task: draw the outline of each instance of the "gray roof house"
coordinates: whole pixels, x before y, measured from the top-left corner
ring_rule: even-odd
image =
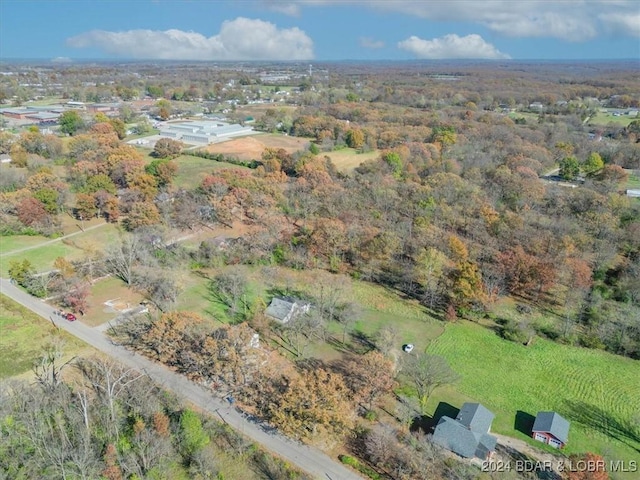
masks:
[[[494,416],[491,412],[479,403],[465,403],[455,419],[444,416],[439,420],[432,437],[433,442],[465,458],[474,458],[487,459],[495,449],[497,439],[488,433]]]
[[[281,323],[287,323],[295,317],[308,312],[310,308],[310,304],[301,300],[288,297],[280,298],[274,297],[264,313],[269,317]]]
[[[568,440],[568,436],[570,425],[568,421],[555,412],[549,411],[544,411],[537,414],[532,430],[532,437],[537,440],[556,448],[563,448],[566,444]]]

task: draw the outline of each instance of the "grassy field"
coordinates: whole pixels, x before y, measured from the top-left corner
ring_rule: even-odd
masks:
[[[73,246],[65,244],[61,242],[57,242],[52,244],[47,245],[16,254],[3,256],[0,260],[0,275],[7,278],[8,274],[9,263],[14,260],[21,261],[27,258],[37,271],[46,271],[52,269],[55,259],[62,256],[68,260],[76,260],[82,258],[84,254],[82,250]]]
[[[67,239],[59,239],[54,242],[13,254],[9,253],[13,250],[40,244],[52,240],[41,236],[32,237],[18,236],[2,237],[0,241],[2,245],[1,253],[10,252],[0,258],[0,275],[7,276],[10,261],[28,259],[37,271],[46,271],[52,269],[56,258],[63,257],[70,261],[81,259],[89,253],[103,250],[106,245],[117,240],[118,236],[117,226],[110,224],[105,224],[95,229],[84,232]]]
[[[455,386],[437,390],[429,402],[433,412],[441,400],[459,408],[464,401],[479,401],[496,414],[492,429],[497,432],[528,441],[537,447],[543,446],[517,429],[514,423],[516,412],[521,411],[534,416],[540,411],[549,410],[557,411],[571,422],[570,438],[564,453],[573,453],[589,451],[601,454],[613,460],[626,460],[637,459],[640,452],[640,426],[633,424],[640,412],[640,362],[599,351],[563,345],[540,339],[528,347],[501,339],[490,329],[468,321],[448,325],[444,333],[429,345],[428,352],[444,356],[461,378]],[[620,476],[625,479],[638,478],[631,476]]]
[[[630,173],[627,182],[625,186],[626,189],[640,189],[640,176]]]
[[[236,165],[224,162],[219,162],[199,157],[188,155],[182,155],[175,160],[178,165],[178,172],[174,182],[176,186],[184,188],[193,188],[199,185],[204,177],[214,171],[222,169],[246,169],[246,167]]]
[[[305,138],[285,135],[281,134],[263,133],[244,137],[234,138],[223,142],[211,144],[203,148],[210,153],[218,153],[237,158],[241,160],[260,160],[265,148],[283,149],[289,153],[291,153],[308,148],[310,140]]]
[[[319,154],[322,156],[326,156],[330,158],[338,170],[342,172],[347,172],[351,171],[365,161],[374,159],[379,156],[379,152],[376,150],[364,153],[358,153],[355,149],[349,148]]]
[[[614,116],[606,110],[600,110],[596,115],[588,120],[588,125],[606,125],[612,123],[624,126],[628,126],[632,121],[638,119],[627,115]]]
[[[0,379],[23,374],[30,371],[33,363],[45,346],[53,341],[63,341],[65,357],[69,358],[76,354],[88,351],[88,347],[81,342],[65,332],[57,331],[49,322],[16,303],[4,295],[0,295],[0,349],[2,353],[0,357]]]

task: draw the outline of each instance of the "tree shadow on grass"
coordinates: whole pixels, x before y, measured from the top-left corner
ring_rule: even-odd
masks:
[[[572,401],[566,400],[564,404],[566,415],[568,419],[579,423],[591,429],[596,430],[625,444],[636,451],[640,453],[640,429],[634,426],[630,423],[624,423],[611,416],[611,414],[596,406],[580,401]]]
[[[532,415],[526,412],[518,410],[515,416],[514,429],[528,436],[531,436],[533,426],[536,418]]]
[[[452,405],[446,402],[440,402],[437,407],[433,415],[431,416],[426,415],[418,416],[414,419],[411,425],[411,431],[415,431],[420,430],[426,434],[431,434],[442,417],[447,417],[455,419],[459,413],[459,409]]]

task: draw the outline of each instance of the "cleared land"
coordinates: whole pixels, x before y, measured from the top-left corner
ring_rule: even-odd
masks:
[[[606,125],[611,123],[621,125],[626,127],[633,121],[639,118],[626,115],[622,114],[618,116],[615,116],[610,112],[606,110],[600,110],[597,114],[589,119],[588,122],[589,125]]]
[[[364,153],[358,153],[355,149],[349,148],[323,153],[319,155],[329,157],[338,170],[342,172],[350,172],[365,161],[376,159],[379,155],[379,151],[375,150]]]
[[[444,356],[461,378],[455,386],[437,390],[430,400],[430,407],[433,412],[439,402],[446,402],[458,408],[465,401],[480,401],[497,415],[491,428],[499,433],[529,441],[534,446],[543,448],[543,444],[536,442],[518,429],[515,420],[518,411],[534,416],[540,411],[549,410],[557,411],[571,422],[569,442],[563,453],[597,452],[612,460],[636,460],[640,451],[640,427],[634,422],[639,412],[640,399],[639,362],[600,351],[562,345],[543,339],[537,339],[534,344],[528,347],[501,339],[489,328],[465,321],[447,325],[445,332],[428,346],[427,352]],[[631,475],[619,478],[638,478]]]
[[[309,143],[308,139],[277,134],[263,134],[233,139],[223,142],[209,145],[202,148],[208,152],[222,154],[242,160],[259,160],[265,148],[270,148],[283,149],[290,153],[308,148]]]
[[[11,377],[29,372],[34,362],[46,346],[52,342],[62,342],[65,358],[70,358],[77,353],[88,352],[88,347],[74,337],[62,331],[58,331],[55,327],[37,315],[3,295],[0,295],[0,349],[2,353],[0,357],[0,379]]]

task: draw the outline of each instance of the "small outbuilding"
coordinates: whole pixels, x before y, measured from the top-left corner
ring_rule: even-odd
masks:
[[[568,435],[570,426],[569,422],[557,413],[550,411],[544,411],[537,414],[532,430],[532,438],[556,448],[563,448],[566,444],[568,440]]]
[[[284,324],[287,323],[298,316],[307,313],[310,309],[310,304],[301,300],[288,297],[279,298],[275,296],[265,311],[265,314],[272,319]]]

